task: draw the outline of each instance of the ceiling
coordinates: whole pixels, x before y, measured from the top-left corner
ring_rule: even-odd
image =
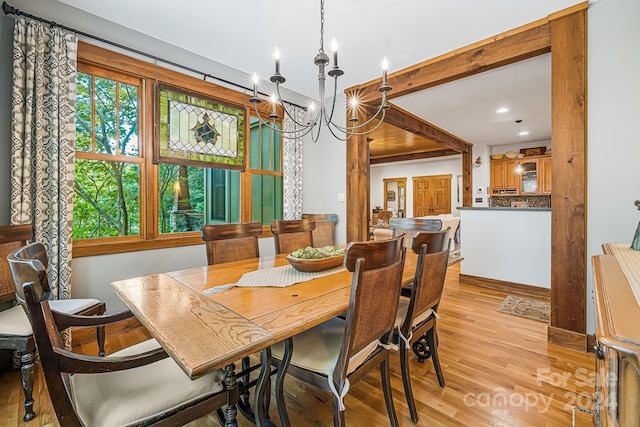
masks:
[[[197,0],[179,3],[154,0],[58,0],[69,5],[249,74],[255,71],[266,81],[273,72],[272,51],[277,44],[282,53],[281,73],[287,78],[286,87],[312,99],[317,98],[317,68],[312,64],[319,45],[319,0],[291,0],[216,2]],[[578,3],[574,0],[547,0],[525,1],[501,0],[407,0],[392,2],[385,0],[327,0],[325,7],[325,49],[330,54],[330,40],[334,35],[339,44],[339,64],[346,74],[339,79],[339,91],[380,77],[382,57],[388,57],[390,73],[545,17],[552,13]],[[550,54],[463,79],[392,100],[401,108],[472,144],[502,145],[515,143],[516,133],[514,120],[523,119],[522,128],[530,131],[530,135],[521,137],[521,142],[551,139],[550,87]],[[494,111],[503,105],[511,108],[508,113],[499,116]],[[268,91],[267,83],[262,83],[261,90]],[[392,130],[381,128],[381,134]]]

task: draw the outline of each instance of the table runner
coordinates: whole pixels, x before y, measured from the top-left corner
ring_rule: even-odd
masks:
[[[610,243],[609,246],[611,249],[612,253],[616,258],[624,274],[627,279],[636,298],[638,305],[640,305],[640,251],[631,250],[629,243]]]
[[[345,270],[345,266],[340,266],[326,270],[315,272],[301,272],[289,265],[277,267],[257,270],[246,273],[235,283],[227,284],[214,287],[201,291],[206,295],[210,295],[219,293],[234,287],[287,287],[294,284],[337,273]]]

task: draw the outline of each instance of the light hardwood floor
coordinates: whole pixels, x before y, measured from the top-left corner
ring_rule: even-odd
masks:
[[[438,386],[431,361],[420,363],[412,357],[412,381],[420,418],[419,426],[571,426],[571,407],[575,405],[589,406],[594,389],[594,354],[581,353],[546,343],[546,324],[495,311],[507,294],[448,280],[440,309],[441,318],[438,323],[440,342],[439,352],[446,382],[445,389]],[[36,376],[35,404],[36,419],[26,424],[21,420],[23,396],[18,372],[2,371],[0,375],[0,426],[58,427],[40,372]],[[374,371],[353,386],[345,400],[347,425],[356,427],[389,426],[380,386],[379,371]],[[289,377],[286,381],[286,398],[292,426],[332,426],[330,395]],[[412,426],[404,396],[397,355],[392,355],[392,383],[395,405],[401,426]],[[146,332],[138,330],[108,340],[107,352],[113,351],[144,339]],[[188,425],[194,427],[219,425],[210,415]],[[588,414],[577,413],[577,426],[592,426],[592,419]],[[95,345],[81,347],[88,354],[96,354]],[[251,426],[248,421],[239,416],[239,427]],[[271,418],[277,420],[277,413],[272,399]]]

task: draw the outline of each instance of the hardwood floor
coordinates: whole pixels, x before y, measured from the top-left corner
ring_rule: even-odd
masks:
[[[571,426],[571,407],[577,404],[583,407],[591,406],[594,387],[594,355],[576,352],[547,343],[547,324],[495,311],[507,294],[448,280],[442,301],[438,326],[440,341],[439,353],[446,382],[446,388],[439,388],[430,359],[421,364],[412,356],[412,382],[420,419],[419,426]],[[36,377],[35,402],[36,419],[23,423],[23,398],[18,371],[2,371],[0,375],[0,426],[54,427],[58,425],[39,370]],[[380,387],[379,373],[375,371],[354,385],[345,399],[347,425],[357,427],[385,426],[389,424]],[[286,399],[292,426],[332,426],[330,395],[289,377],[286,381]],[[397,353],[392,358],[392,385],[396,409],[401,426],[412,426],[404,396]],[[107,352],[138,342],[146,336],[146,332],[137,330],[108,340]],[[219,425],[212,415],[188,424],[192,427]],[[576,426],[592,426],[592,419],[588,414],[576,413]],[[88,354],[96,354],[95,344],[80,347]],[[239,427],[247,427],[252,424],[239,415]],[[272,399],[271,418],[277,420],[277,412]],[[454,272],[460,266],[451,266]]]

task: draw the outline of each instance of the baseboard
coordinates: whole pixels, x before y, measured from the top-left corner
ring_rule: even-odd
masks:
[[[137,318],[133,317],[113,324],[106,325],[105,332],[107,338],[112,338],[118,335],[130,332],[143,327],[140,323]],[[90,344],[96,342],[96,331],[95,327],[84,327],[72,329],[72,342],[74,347]]]
[[[588,338],[587,334],[572,331],[565,329],[552,326],[548,326],[548,342],[557,345],[574,350],[582,352],[587,352]]]
[[[534,298],[546,301],[550,301],[550,289],[510,282],[463,274],[460,274],[460,282],[467,284],[490,289],[512,294]]]

